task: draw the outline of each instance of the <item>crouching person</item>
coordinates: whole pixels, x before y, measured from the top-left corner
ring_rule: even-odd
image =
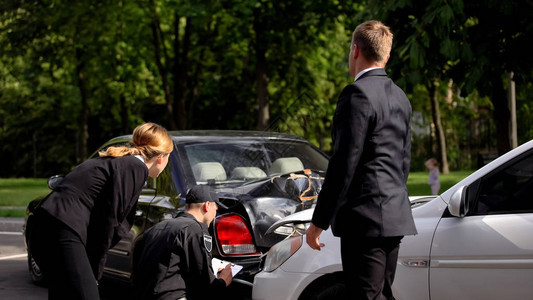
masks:
[[[200,185],[194,187],[187,193],[185,211],[178,214],[176,218],[158,223],[145,232],[141,241],[137,244],[134,254],[133,280],[136,299],[207,299],[212,296],[220,296],[232,280],[232,272],[229,264],[223,269],[217,270],[218,278],[214,274],[211,262],[212,258],[211,253],[213,241],[208,232],[208,226],[215,218],[218,207],[226,208],[219,200],[217,195],[210,186]]]

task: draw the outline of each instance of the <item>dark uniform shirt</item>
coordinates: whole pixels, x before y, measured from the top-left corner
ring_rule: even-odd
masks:
[[[56,189],[49,194],[41,203],[36,213],[43,210],[69,227],[77,233],[86,247],[89,259],[96,278],[101,278],[107,250],[115,245],[119,240],[127,235],[133,224],[136,204],[148,175],[148,168],[142,161],[133,156],[128,155],[121,157],[101,157],[90,159],[79,165],[63,179]]]
[[[134,250],[134,268],[133,281],[135,288],[135,296],[139,299],[178,299],[184,297],[188,299],[207,299],[220,292],[226,287],[224,280],[215,278],[211,262],[212,258],[211,254],[212,240],[206,225],[196,220],[194,216],[186,212],[181,212],[176,218],[158,223],[146,231]]]

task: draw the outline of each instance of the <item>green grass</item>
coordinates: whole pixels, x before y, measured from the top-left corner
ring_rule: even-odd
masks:
[[[41,196],[50,192],[49,188],[47,186],[47,179],[19,178],[15,179],[9,178],[8,179],[2,178],[0,181],[0,206],[25,206],[32,200],[39,196]]]
[[[47,179],[33,179],[29,178],[11,179],[0,178],[0,217],[25,217],[25,209],[2,209],[2,206],[21,207],[25,208],[30,201],[40,196],[47,195],[50,191],[47,186]],[[410,196],[431,195],[431,190],[427,183],[429,172],[411,172],[407,183]],[[441,188],[440,192],[443,192],[473,172],[474,171],[455,171],[445,175],[440,175]]]
[[[427,182],[429,177],[429,172],[411,172],[408,178],[407,184],[409,193],[410,196],[414,196],[431,195],[431,191],[430,187]],[[440,193],[445,191],[452,186],[472,173],[474,171],[454,171],[447,175],[440,174],[439,179],[441,184]]]
[[[50,191],[47,186],[47,179],[33,178],[19,178],[15,179],[11,178],[0,178],[0,217],[25,217],[25,208],[30,201],[40,196],[47,195]],[[20,207],[24,207],[24,209],[2,209],[1,206]]]
[[[0,217],[5,218],[9,217],[18,218],[24,218],[26,215],[26,210],[24,209],[0,209]]]

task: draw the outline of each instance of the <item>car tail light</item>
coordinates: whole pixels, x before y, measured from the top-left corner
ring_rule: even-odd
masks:
[[[259,255],[253,242],[251,233],[244,219],[240,216],[236,214],[226,214],[217,217],[215,221],[215,232],[219,246],[219,249],[222,255],[232,256],[255,255]]]

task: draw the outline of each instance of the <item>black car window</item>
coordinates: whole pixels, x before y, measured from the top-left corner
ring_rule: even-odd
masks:
[[[529,212],[533,211],[533,197],[531,196],[533,192],[533,153],[528,153],[515,160],[501,169],[486,176],[480,181],[479,189],[477,193],[477,202],[472,213],[476,215]]]

